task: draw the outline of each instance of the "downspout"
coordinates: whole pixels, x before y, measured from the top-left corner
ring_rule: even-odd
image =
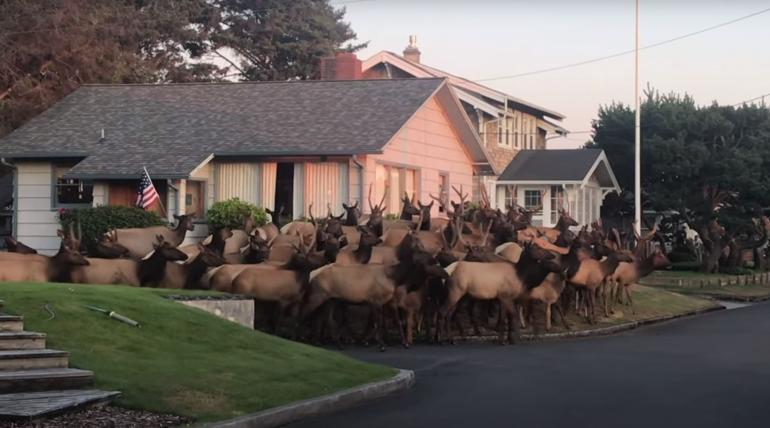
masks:
[[[358,155],[352,155],[351,158],[352,162],[358,167],[359,181],[359,206],[363,207],[364,183],[364,171],[365,167],[357,158]]]
[[[12,217],[12,229],[11,233],[13,236],[17,236],[17,211],[18,203],[18,167],[15,165],[7,161],[5,157],[0,157],[0,164],[8,167],[13,170],[13,178],[12,182],[13,188],[13,194]]]

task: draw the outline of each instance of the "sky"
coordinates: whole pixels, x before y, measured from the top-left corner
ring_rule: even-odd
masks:
[[[389,50],[401,54],[410,34],[416,35],[422,63],[474,80],[513,75],[587,60],[634,49],[634,0],[542,0],[538,1],[498,0],[362,0],[346,2],[333,0],[337,7],[346,7],[346,20],[357,34],[359,41],[369,41],[369,46],[358,53],[362,60],[381,50]],[[648,85],[664,92],[672,91],[691,94],[698,104],[735,104],[770,92],[770,12],[668,44],[640,51],[640,78],[643,89]],[[590,138],[588,131],[599,107],[615,101],[631,104],[634,98],[634,54],[629,54],[596,63],[522,77],[481,82],[493,88],[564,114],[564,126],[575,133],[563,139],[549,141],[549,148],[578,148]],[[770,1],[748,0],[721,1],[711,0],[640,0],[640,44],[644,46],[703,29],[770,8]]]

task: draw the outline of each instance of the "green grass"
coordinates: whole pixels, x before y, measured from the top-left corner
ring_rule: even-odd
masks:
[[[694,296],[688,296],[660,288],[637,285],[632,287],[632,295],[634,303],[634,314],[629,306],[617,303],[614,305],[613,312],[609,317],[603,317],[603,307],[597,300],[597,313],[599,317],[597,325],[591,325],[587,323],[582,315],[578,316],[572,309],[567,317],[574,330],[588,330],[599,327],[605,327],[635,321],[640,321],[662,317],[689,313],[693,311],[714,308],[719,306],[712,301]],[[557,332],[565,331],[560,322],[554,322],[552,331]]]
[[[124,394],[117,403],[122,406],[183,415],[202,421],[221,420],[387,378],[396,373],[393,369],[361,362],[337,353],[285,340],[240,326],[207,313],[161,297],[165,294],[197,294],[201,293],[127,287],[62,284],[16,284],[0,283],[0,298],[5,300],[6,312],[25,316],[25,330],[48,333],[48,348],[65,350],[71,353],[71,366],[95,371],[97,388],[120,390]],[[85,308],[86,304],[112,309],[141,323],[141,328],[131,327]],[[56,318],[49,321],[50,315],[42,308],[47,303],[56,312]]]
[[[703,287],[681,287],[673,285],[660,285],[656,287],[688,295],[700,295],[715,298],[749,300],[770,298],[770,284],[748,284],[746,285],[713,286]]]

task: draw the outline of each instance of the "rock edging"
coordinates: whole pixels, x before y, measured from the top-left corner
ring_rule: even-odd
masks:
[[[382,381],[370,383],[314,398],[300,401],[229,420],[214,423],[206,426],[213,428],[270,428],[280,426],[303,419],[344,409],[397,392],[406,390],[412,387],[415,382],[414,372],[410,370],[401,370],[393,377]]]

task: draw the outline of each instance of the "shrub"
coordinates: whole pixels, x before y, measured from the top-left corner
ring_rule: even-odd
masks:
[[[112,229],[156,226],[165,224],[164,220],[157,214],[134,207],[116,206],[100,206],[93,208],[72,209],[60,211],[60,223],[63,229],[67,230],[74,221],[75,231],[79,222],[82,234],[81,239],[84,246],[89,253],[93,253],[94,248],[99,238]]]
[[[228,227],[238,229],[243,227],[244,218],[250,214],[253,216],[257,226],[261,226],[267,223],[268,219],[267,213],[261,208],[259,208],[253,204],[241,200],[237,198],[233,198],[228,200],[214,203],[209,209],[207,215],[207,219],[210,226],[214,228]]]

